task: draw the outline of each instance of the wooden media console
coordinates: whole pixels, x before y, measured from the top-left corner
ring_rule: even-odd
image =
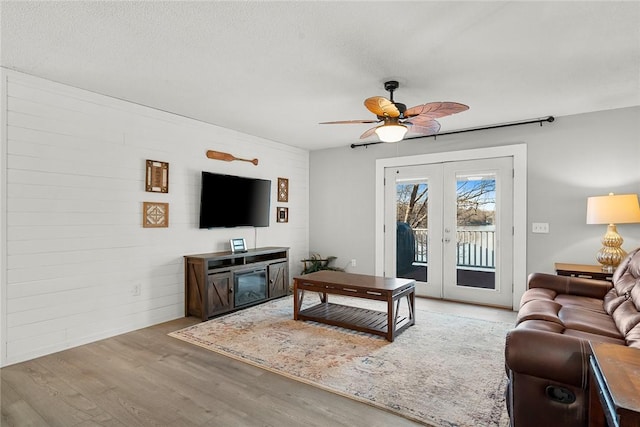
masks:
[[[255,305],[269,300],[287,295],[289,290],[289,268],[288,247],[264,247],[237,253],[229,251],[185,256],[185,316],[198,316],[204,321],[214,316]]]

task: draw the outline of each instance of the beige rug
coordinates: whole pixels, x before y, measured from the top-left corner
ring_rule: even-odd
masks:
[[[416,325],[402,332],[392,344],[379,337],[310,322],[292,320],[293,297],[286,297],[173,332],[171,336],[233,358],[268,370],[393,412],[426,425],[439,426],[508,426],[503,393],[506,380],[504,369],[504,339],[510,324],[485,321],[421,310],[416,310]],[[387,306],[383,303],[349,298],[349,303],[382,310]],[[332,303],[345,303],[346,298],[329,296]]]

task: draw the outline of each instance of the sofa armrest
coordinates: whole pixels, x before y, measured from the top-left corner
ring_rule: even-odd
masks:
[[[581,339],[552,332],[528,329],[521,329],[515,328],[507,333],[505,349],[505,360],[507,368],[516,373],[524,374],[553,381],[571,385],[585,389],[587,385],[589,355],[591,354],[588,341]]]
[[[607,292],[614,286],[608,281],[565,276],[555,275],[543,273],[532,273],[528,279],[528,288],[544,288],[552,290],[558,293],[589,297],[594,298],[603,299]]]

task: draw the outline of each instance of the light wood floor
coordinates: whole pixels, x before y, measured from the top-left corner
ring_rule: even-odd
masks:
[[[1,426],[59,426],[63,427],[86,426],[275,426],[368,426],[413,426],[417,424],[383,410],[257,368],[167,336],[168,333],[199,322],[197,318],[183,318],[18,364],[1,369]],[[435,311],[495,321],[515,322],[515,313],[503,310],[418,298],[416,302],[419,306]]]

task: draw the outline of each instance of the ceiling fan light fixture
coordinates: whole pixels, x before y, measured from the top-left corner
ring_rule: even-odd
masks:
[[[386,124],[377,128],[376,128],[375,132],[380,140],[383,142],[391,143],[398,142],[402,140],[406,134],[408,130],[406,126],[399,124]]]
[[[324,122],[319,124],[342,124],[381,123],[382,125],[370,128],[360,135],[360,139],[371,137],[375,133],[378,137],[379,141],[385,143],[393,143],[402,141],[410,128],[413,135],[420,135],[429,136],[436,135],[440,129],[440,123],[435,119],[468,110],[469,106],[454,102],[432,102],[415,106],[407,109],[405,104],[394,102],[393,93],[399,86],[398,81],[386,81],[384,87],[390,94],[390,99],[380,96],[375,96],[365,99],[364,106],[376,116],[376,120],[355,120]]]

